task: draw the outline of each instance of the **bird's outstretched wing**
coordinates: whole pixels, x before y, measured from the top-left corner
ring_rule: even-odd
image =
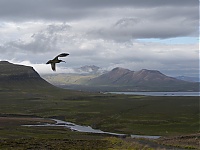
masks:
[[[62,53],[57,56],[58,57],[65,57],[69,55],[68,53]]]
[[[62,53],[60,54],[53,59],[53,60],[57,60],[59,56],[60,57],[65,57],[69,55],[68,53]]]
[[[53,71],[56,71],[56,65],[55,67],[56,64],[55,63],[51,63],[51,67]]]

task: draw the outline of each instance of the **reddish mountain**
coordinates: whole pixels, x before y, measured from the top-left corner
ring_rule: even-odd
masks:
[[[193,83],[180,80],[167,76],[156,70],[151,70],[143,69],[139,71],[131,71],[127,69],[121,68],[114,68],[114,69],[96,78],[91,79],[88,84],[91,85],[96,86],[113,87],[117,87],[117,89],[127,91],[127,90],[134,91],[163,91],[197,91],[199,90],[199,86],[197,83]]]
[[[139,83],[148,82],[179,82],[181,81],[171,77],[169,77],[165,75],[160,72],[155,70],[151,70],[143,69],[139,71],[131,71],[127,69],[121,68],[117,67],[119,68],[115,68],[109,72],[91,80],[90,82],[98,84],[114,84],[114,85],[118,84],[123,85]]]
[[[96,78],[90,80],[90,83],[95,84],[99,84],[103,85],[104,84],[106,85],[111,84],[115,84],[115,82],[116,82],[121,78],[131,72],[130,70],[118,67],[116,68],[113,69],[113,70],[106,73]]]

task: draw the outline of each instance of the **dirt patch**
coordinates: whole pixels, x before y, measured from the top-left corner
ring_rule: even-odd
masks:
[[[159,144],[168,145],[184,148],[193,149],[200,149],[200,133],[198,133],[196,134],[186,135],[182,136],[168,137],[164,137],[157,140],[157,141]]]

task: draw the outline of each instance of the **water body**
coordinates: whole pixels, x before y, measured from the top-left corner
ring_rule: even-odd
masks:
[[[128,136],[127,134],[122,134],[109,132],[105,132],[97,129],[94,129],[89,126],[85,126],[77,125],[73,123],[55,119],[50,119],[56,122],[55,124],[51,124],[29,125],[22,125],[25,126],[32,127],[36,126],[49,127],[49,126],[54,127],[65,127],[72,130],[72,131],[85,132],[89,133],[106,134],[111,135],[119,137],[123,137],[124,138]],[[140,138],[153,139],[157,139],[161,137],[159,136],[153,136],[137,135],[131,135],[132,138]]]
[[[154,136],[140,135],[131,135],[131,138],[139,138],[152,139],[157,139],[161,137],[162,136]]]
[[[49,126],[53,127],[57,126],[55,127],[65,127],[72,130],[73,131],[84,132],[91,133],[106,134],[117,136],[122,137],[126,137],[126,134],[122,134],[109,132],[105,132],[97,129],[94,129],[89,126],[83,126],[74,124],[74,123],[62,121],[63,120],[51,119],[52,120],[56,122],[55,124],[50,124],[46,123],[48,124],[32,125],[24,125],[22,126],[27,126],[32,127],[36,126],[49,127]]]
[[[107,93],[118,94],[122,94],[133,95],[137,95],[152,96],[200,96],[200,92],[109,92]]]

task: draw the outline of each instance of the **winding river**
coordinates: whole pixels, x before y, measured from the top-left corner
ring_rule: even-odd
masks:
[[[55,119],[50,119],[56,122],[53,124],[47,124],[29,125],[22,125],[25,126],[33,127],[36,126],[41,126],[48,127],[46,126],[59,127],[65,127],[72,130],[72,131],[85,132],[89,133],[106,134],[111,135],[124,138],[128,136],[127,134],[122,134],[109,132],[105,132],[97,129],[93,129],[92,127],[88,126],[83,126],[75,124],[70,122],[66,122],[61,120]],[[152,96],[199,96],[200,94],[200,92],[108,92],[106,93],[119,94],[137,95]],[[142,135],[128,135],[132,138],[138,138],[153,139],[157,139],[161,137],[162,136],[158,136]]]
[[[73,131],[84,132],[90,133],[105,134],[111,135],[119,137],[124,138],[128,136],[127,134],[122,134],[109,132],[105,132],[97,129],[94,129],[89,126],[83,126],[74,124],[74,123],[62,121],[63,120],[54,119],[50,119],[56,122],[55,124],[48,124],[32,125],[22,125],[25,126],[31,127],[38,126],[49,127],[49,126],[53,127],[57,126],[56,127],[60,126],[58,127],[65,127]],[[153,139],[157,139],[161,137],[159,136],[153,136],[137,135],[129,135],[133,138],[140,138]]]

